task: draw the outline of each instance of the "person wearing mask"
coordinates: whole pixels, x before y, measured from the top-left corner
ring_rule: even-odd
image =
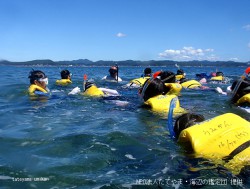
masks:
[[[192,113],[188,113],[182,115],[176,119],[173,131],[170,131],[174,136],[177,140],[177,142],[183,145],[186,151],[194,154],[194,157],[202,157],[206,159],[212,160],[216,165],[222,165],[234,174],[238,175],[245,166],[250,166],[250,122],[235,114],[231,113],[226,113],[215,117],[208,120],[205,120],[204,116],[199,114]],[[171,130],[171,125],[169,128]]]
[[[111,66],[109,70],[109,75],[103,77],[102,80],[112,81],[121,82],[122,80],[118,75],[118,66]]]
[[[56,85],[62,86],[66,86],[70,84],[72,84],[72,82],[71,78],[72,74],[67,70],[62,70],[60,74],[61,74],[61,78],[60,80],[56,80]]]
[[[29,73],[30,85],[28,91],[29,95],[32,96],[36,97],[39,96],[48,96],[50,95],[50,91],[47,87],[48,83],[48,78],[45,74],[45,73],[39,70],[33,70]]]

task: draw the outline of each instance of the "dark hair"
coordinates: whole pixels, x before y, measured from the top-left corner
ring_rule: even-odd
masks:
[[[34,70],[30,71],[28,78],[30,78],[30,84],[34,84],[34,81],[39,79],[42,78],[46,78],[47,77],[44,72],[43,72],[39,70]]]
[[[67,70],[62,70],[61,73],[61,78],[64,79],[68,79],[68,77],[70,74],[71,73]]]
[[[85,87],[85,91],[94,85],[96,85],[94,83],[90,82],[86,82]]]
[[[176,78],[174,73],[170,71],[163,71],[165,72],[161,72],[158,76],[160,76],[160,79],[165,83],[175,83],[176,82]]]
[[[244,80],[241,79],[239,80],[234,81],[231,87],[231,88],[234,93],[234,94],[231,99],[232,102],[235,103],[243,96],[249,93],[250,93],[250,81],[246,79]],[[235,89],[236,85],[238,88],[239,89]],[[238,85],[240,86],[237,86]],[[237,91],[234,91],[235,90]]]
[[[149,68],[145,68],[144,71],[144,75],[146,76],[150,76],[152,72],[151,68],[147,67]]]
[[[176,137],[177,138],[178,138],[182,130],[183,130],[193,125],[197,122],[201,122],[205,120],[204,116],[200,114],[197,114],[187,113],[185,114],[184,114],[177,118],[174,126],[174,130]]]
[[[179,81],[180,85],[181,84],[188,81],[190,80],[186,78],[181,78]]]
[[[223,72],[216,72],[216,76],[224,76]]]
[[[145,90],[143,97],[144,101],[147,101],[148,99],[161,94],[166,94],[170,89],[167,87],[165,85],[160,79],[156,78],[152,79],[148,79],[144,84],[142,87],[142,89],[145,87],[148,82],[150,82],[146,89]]]
[[[183,75],[184,73],[185,72],[181,69],[180,69],[178,70],[177,71],[177,75]]]

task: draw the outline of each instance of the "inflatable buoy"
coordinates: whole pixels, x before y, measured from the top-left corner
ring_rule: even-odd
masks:
[[[94,85],[92,85],[88,88],[87,88],[83,94],[87,96],[100,97],[104,96],[104,92],[98,88]]]
[[[61,80],[56,80],[56,85],[62,86],[66,86],[73,83],[72,82],[70,79],[59,79]]]
[[[177,96],[175,95],[160,95],[150,98],[145,102],[143,103],[151,107],[152,110],[161,113],[167,113],[169,111],[170,105],[171,100]],[[185,113],[186,111],[186,110],[180,107],[180,104],[178,99],[177,97],[176,104],[176,105],[174,109],[174,113]]]
[[[197,82],[199,81],[193,80],[188,80],[188,81],[181,83],[182,87],[187,88],[194,89],[192,88],[197,88],[202,86],[201,83]]]
[[[238,174],[243,166],[250,165],[250,122],[249,122],[237,115],[231,113],[227,113],[209,120],[196,124],[185,129],[179,134],[178,142],[185,143],[190,143],[195,154],[199,157],[201,156],[205,158],[214,160],[216,162],[225,164],[223,165],[235,174]]]
[[[31,96],[35,96],[39,93],[36,94],[37,91],[41,93],[38,94],[40,94],[44,93],[45,95],[49,92],[48,91],[41,87],[37,85],[34,84],[30,85],[30,86],[28,90],[29,95]]]

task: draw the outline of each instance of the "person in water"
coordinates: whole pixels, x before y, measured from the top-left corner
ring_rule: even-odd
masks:
[[[106,80],[113,81],[121,82],[122,80],[118,75],[118,66],[111,66],[109,70],[109,75],[106,76],[102,78],[102,80]]]
[[[233,82],[230,89],[228,90],[231,90],[231,99],[232,103],[239,105],[246,105],[250,106],[250,97],[244,99],[240,99],[244,96],[250,94],[250,67],[248,67],[245,71],[245,76]]]
[[[145,102],[146,101],[149,99],[158,95],[163,95],[167,94],[167,93],[170,89],[166,86],[164,84],[159,78],[153,78],[155,79],[147,80],[143,86],[139,91],[139,93]]]
[[[170,94],[179,95],[182,89],[182,86],[178,83],[176,83],[176,76],[173,72],[169,71],[160,71],[156,72],[153,76],[154,78],[158,78],[161,79],[162,83],[163,81],[166,87],[167,86],[169,89],[168,93],[166,94]]]
[[[143,98],[144,106],[151,108],[154,111],[161,113],[164,113],[169,111],[170,103],[172,99],[176,97],[176,95],[172,94],[168,94],[171,89],[171,87],[170,86],[166,86],[164,82],[161,79],[157,78],[150,78],[152,79],[148,79],[144,84],[143,87],[139,89],[139,96],[140,96],[142,100]],[[175,113],[182,113],[186,111],[184,109],[180,107],[179,100],[177,100],[176,108],[175,109]]]
[[[175,83],[176,81],[176,77],[174,73],[170,71],[157,71],[159,72],[155,72],[153,76],[154,78],[158,78],[164,82],[165,83]]]
[[[178,69],[176,75],[176,80],[178,81],[183,78],[185,78],[186,74],[182,69]]]
[[[212,160],[216,163],[224,166],[234,174],[239,174],[242,168],[246,166],[250,167],[250,122],[237,115],[232,113],[228,113],[220,115],[206,121],[203,115],[191,113],[186,113],[177,118],[173,129],[174,131],[175,137],[179,143],[183,144],[186,148],[186,151],[193,152],[196,157],[203,157]]]
[[[138,88],[142,87],[146,80],[150,78],[152,76],[152,72],[151,68],[148,67],[144,69],[144,73],[142,74],[140,78],[137,78],[130,81],[130,82],[123,86],[126,88]]]
[[[245,71],[244,75],[239,79],[234,81],[231,86],[228,86],[226,92],[221,89],[220,87],[216,87],[216,89],[215,89],[218,93],[231,96],[231,102],[236,105],[241,106],[250,106],[250,67],[248,67]]]
[[[62,70],[60,74],[61,74],[61,78],[60,80],[56,80],[56,85],[65,86],[71,84],[72,84],[71,76],[73,75],[68,71],[70,70]]]
[[[30,85],[28,91],[30,96],[49,96],[50,92],[48,88],[47,89],[48,82],[48,78],[45,74],[45,73],[39,70],[33,70],[29,73]]]

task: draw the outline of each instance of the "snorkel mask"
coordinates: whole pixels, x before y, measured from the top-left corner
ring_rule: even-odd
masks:
[[[46,76],[43,78],[39,78],[38,81],[41,82],[45,82],[45,83],[47,86],[49,82],[48,81],[48,77]]]

